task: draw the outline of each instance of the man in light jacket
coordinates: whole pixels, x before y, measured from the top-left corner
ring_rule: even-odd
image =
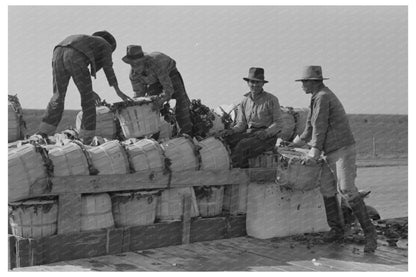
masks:
[[[336,195],[339,192],[342,197],[348,202],[363,229],[366,241],[364,249],[365,252],[374,252],[377,247],[377,236],[375,228],[369,216],[365,205],[355,184],[356,172],[356,157],[355,142],[347,117],[346,113],[341,103],[334,93],[322,82],[328,78],[323,78],[321,66],[308,66],[304,68],[303,75],[300,79],[296,80],[302,82],[302,87],[306,94],[311,94],[311,101],[310,108],[304,132],[293,140],[293,146],[303,146],[307,141],[311,148],[309,155],[312,158],[318,159],[322,153],[326,156],[327,163],[324,165],[321,177],[321,191],[323,195],[327,217],[327,222],[331,229],[324,239],[327,241],[335,241],[342,240],[344,235],[344,230],[338,210],[338,205]]]

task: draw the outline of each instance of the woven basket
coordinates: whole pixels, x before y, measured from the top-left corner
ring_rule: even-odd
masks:
[[[294,134],[295,127],[296,125],[295,121],[294,112],[292,108],[285,107],[281,107],[281,111],[282,129],[278,136],[284,140],[287,141],[291,140]]]
[[[159,144],[155,140],[151,139],[143,139],[138,141],[133,144],[126,146],[126,149],[130,163],[135,172],[146,171],[160,171],[164,169],[164,160],[163,151]]]
[[[56,146],[48,150],[48,155],[52,162],[54,166],[54,176],[62,176],[85,175],[89,175],[88,164],[86,157],[81,148],[77,144],[73,143],[69,143],[63,146]]]
[[[117,140],[113,140],[105,143],[101,145],[87,148],[87,150],[91,158],[92,163],[93,167],[99,171],[98,175],[115,174],[125,174],[129,173],[129,164],[126,153],[125,153],[123,148]]]
[[[307,108],[301,108],[281,107],[282,131],[278,136],[286,141],[291,141],[296,135],[300,135],[304,130],[309,109]]]
[[[162,118],[161,119],[160,133],[159,136],[158,141],[159,141],[163,142],[168,140],[172,138],[173,129],[173,125],[172,125],[166,121]]]
[[[8,157],[8,202],[25,199],[29,196],[30,186],[38,179],[47,177],[47,174],[41,154],[36,151],[35,147],[31,144],[26,144],[16,148],[9,148]]]
[[[218,139],[214,137],[209,137],[197,143],[201,148],[199,151],[201,158],[201,170],[221,170],[221,169],[225,170],[230,168],[230,155],[227,149],[223,143]]]
[[[96,126],[95,135],[101,137],[109,139],[113,139],[117,137],[117,125],[116,123],[117,119],[114,114],[108,107],[104,106],[96,107]],[[81,124],[83,113],[81,110],[76,117],[76,128],[79,132],[81,128]]]
[[[15,101],[8,101],[8,142],[11,142],[25,138],[24,137],[24,133],[26,129],[24,124],[23,117],[23,112],[20,104],[16,96],[10,96],[9,94],[9,98],[15,99]]]
[[[175,138],[165,142],[161,144],[161,145],[164,150],[165,155],[171,162],[170,168],[172,171],[197,170],[199,166],[199,162],[197,157],[194,143],[191,140],[184,137],[178,137],[180,138]]]
[[[56,200],[28,200],[26,201],[22,201],[9,203],[9,220],[13,235],[28,238],[39,238],[54,235],[57,233],[58,206]]]
[[[296,121],[295,130],[295,134],[298,135],[302,134],[305,128],[308,114],[309,110],[309,108],[294,108],[294,112],[295,112],[297,117]]]
[[[223,186],[215,187],[217,186],[211,186],[206,188],[205,188],[209,193],[205,195],[199,195],[196,193],[197,202],[199,211],[201,217],[211,217],[216,216],[222,213],[223,204],[224,188]],[[196,192],[198,189],[198,187],[195,187]]]
[[[115,223],[116,227],[136,226],[141,225],[149,225],[154,223],[156,216],[156,210],[157,204],[159,200],[159,190],[155,191],[149,191],[126,193],[115,193],[111,195],[112,205],[112,209]]]
[[[152,103],[144,100],[140,101],[138,105],[125,107],[119,110],[116,114],[117,118],[119,119],[121,128],[125,137],[127,138],[142,137],[151,135],[156,133],[160,131],[161,122],[159,112],[152,110]]]
[[[113,218],[112,209],[111,199],[108,193],[101,193],[100,194],[84,195],[81,198],[81,231],[93,230],[105,228],[109,228],[114,227],[114,222]]]
[[[191,195],[191,217],[195,217],[199,216],[199,212],[197,203],[194,191],[192,187],[187,187],[183,188],[173,188],[162,191],[161,195],[160,200],[157,205],[156,218],[162,221],[181,220],[183,213],[183,199],[184,195]]]
[[[278,160],[279,160],[277,168],[277,184],[295,190],[310,190],[319,186],[319,182],[323,161],[316,162],[315,160],[307,158],[307,150],[295,148],[278,148]]]
[[[278,164],[278,155],[272,152],[273,151],[268,151],[261,154],[256,157],[252,158],[249,159],[249,167],[252,168],[277,168]]]

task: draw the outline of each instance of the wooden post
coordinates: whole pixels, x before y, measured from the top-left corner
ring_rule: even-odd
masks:
[[[190,236],[191,216],[191,212],[192,202],[190,193],[183,196],[183,218],[182,237],[182,244],[189,244],[190,240]]]
[[[372,138],[372,150],[373,158],[376,158],[377,154],[376,153],[376,141],[374,135]]]

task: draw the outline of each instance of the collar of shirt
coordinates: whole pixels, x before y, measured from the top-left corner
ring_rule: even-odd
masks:
[[[246,97],[248,97],[253,101],[255,101],[261,98],[265,95],[265,91],[263,89],[259,94],[254,97],[253,96],[251,92],[249,92],[243,95]]]

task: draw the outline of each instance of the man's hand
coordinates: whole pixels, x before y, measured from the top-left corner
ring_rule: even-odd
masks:
[[[226,130],[222,130],[217,133],[217,136],[224,137],[232,135],[236,132],[235,131],[231,129],[224,129]]]
[[[268,135],[266,131],[264,130],[259,130],[261,131],[257,131],[255,134],[255,136],[261,140],[263,140],[267,139]]]
[[[287,146],[294,147],[303,147],[306,143],[302,140],[301,139],[299,135],[297,135],[292,142],[293,143],[291,143]]]
[[[118,96],[124,101],[133,101],[133,99],[128,96],[121,91],[118,87],[117,85],[115,86],[114,87],[114,88]]]
[[[149,97],[152,101],[152,110],[155,111],[160,111],[163,107],[163,103],[164,103],[161,98],[157,95],[153,95]]]
[[[318,160],[320,156],[321,152],[320,150],[314,147],[312,147],[308,153],[308,155],[307,156],[316,160]]]
[[[100,97],[96,92],[92,91],[94,104],[97,106],[101,103],[101,99]]]

